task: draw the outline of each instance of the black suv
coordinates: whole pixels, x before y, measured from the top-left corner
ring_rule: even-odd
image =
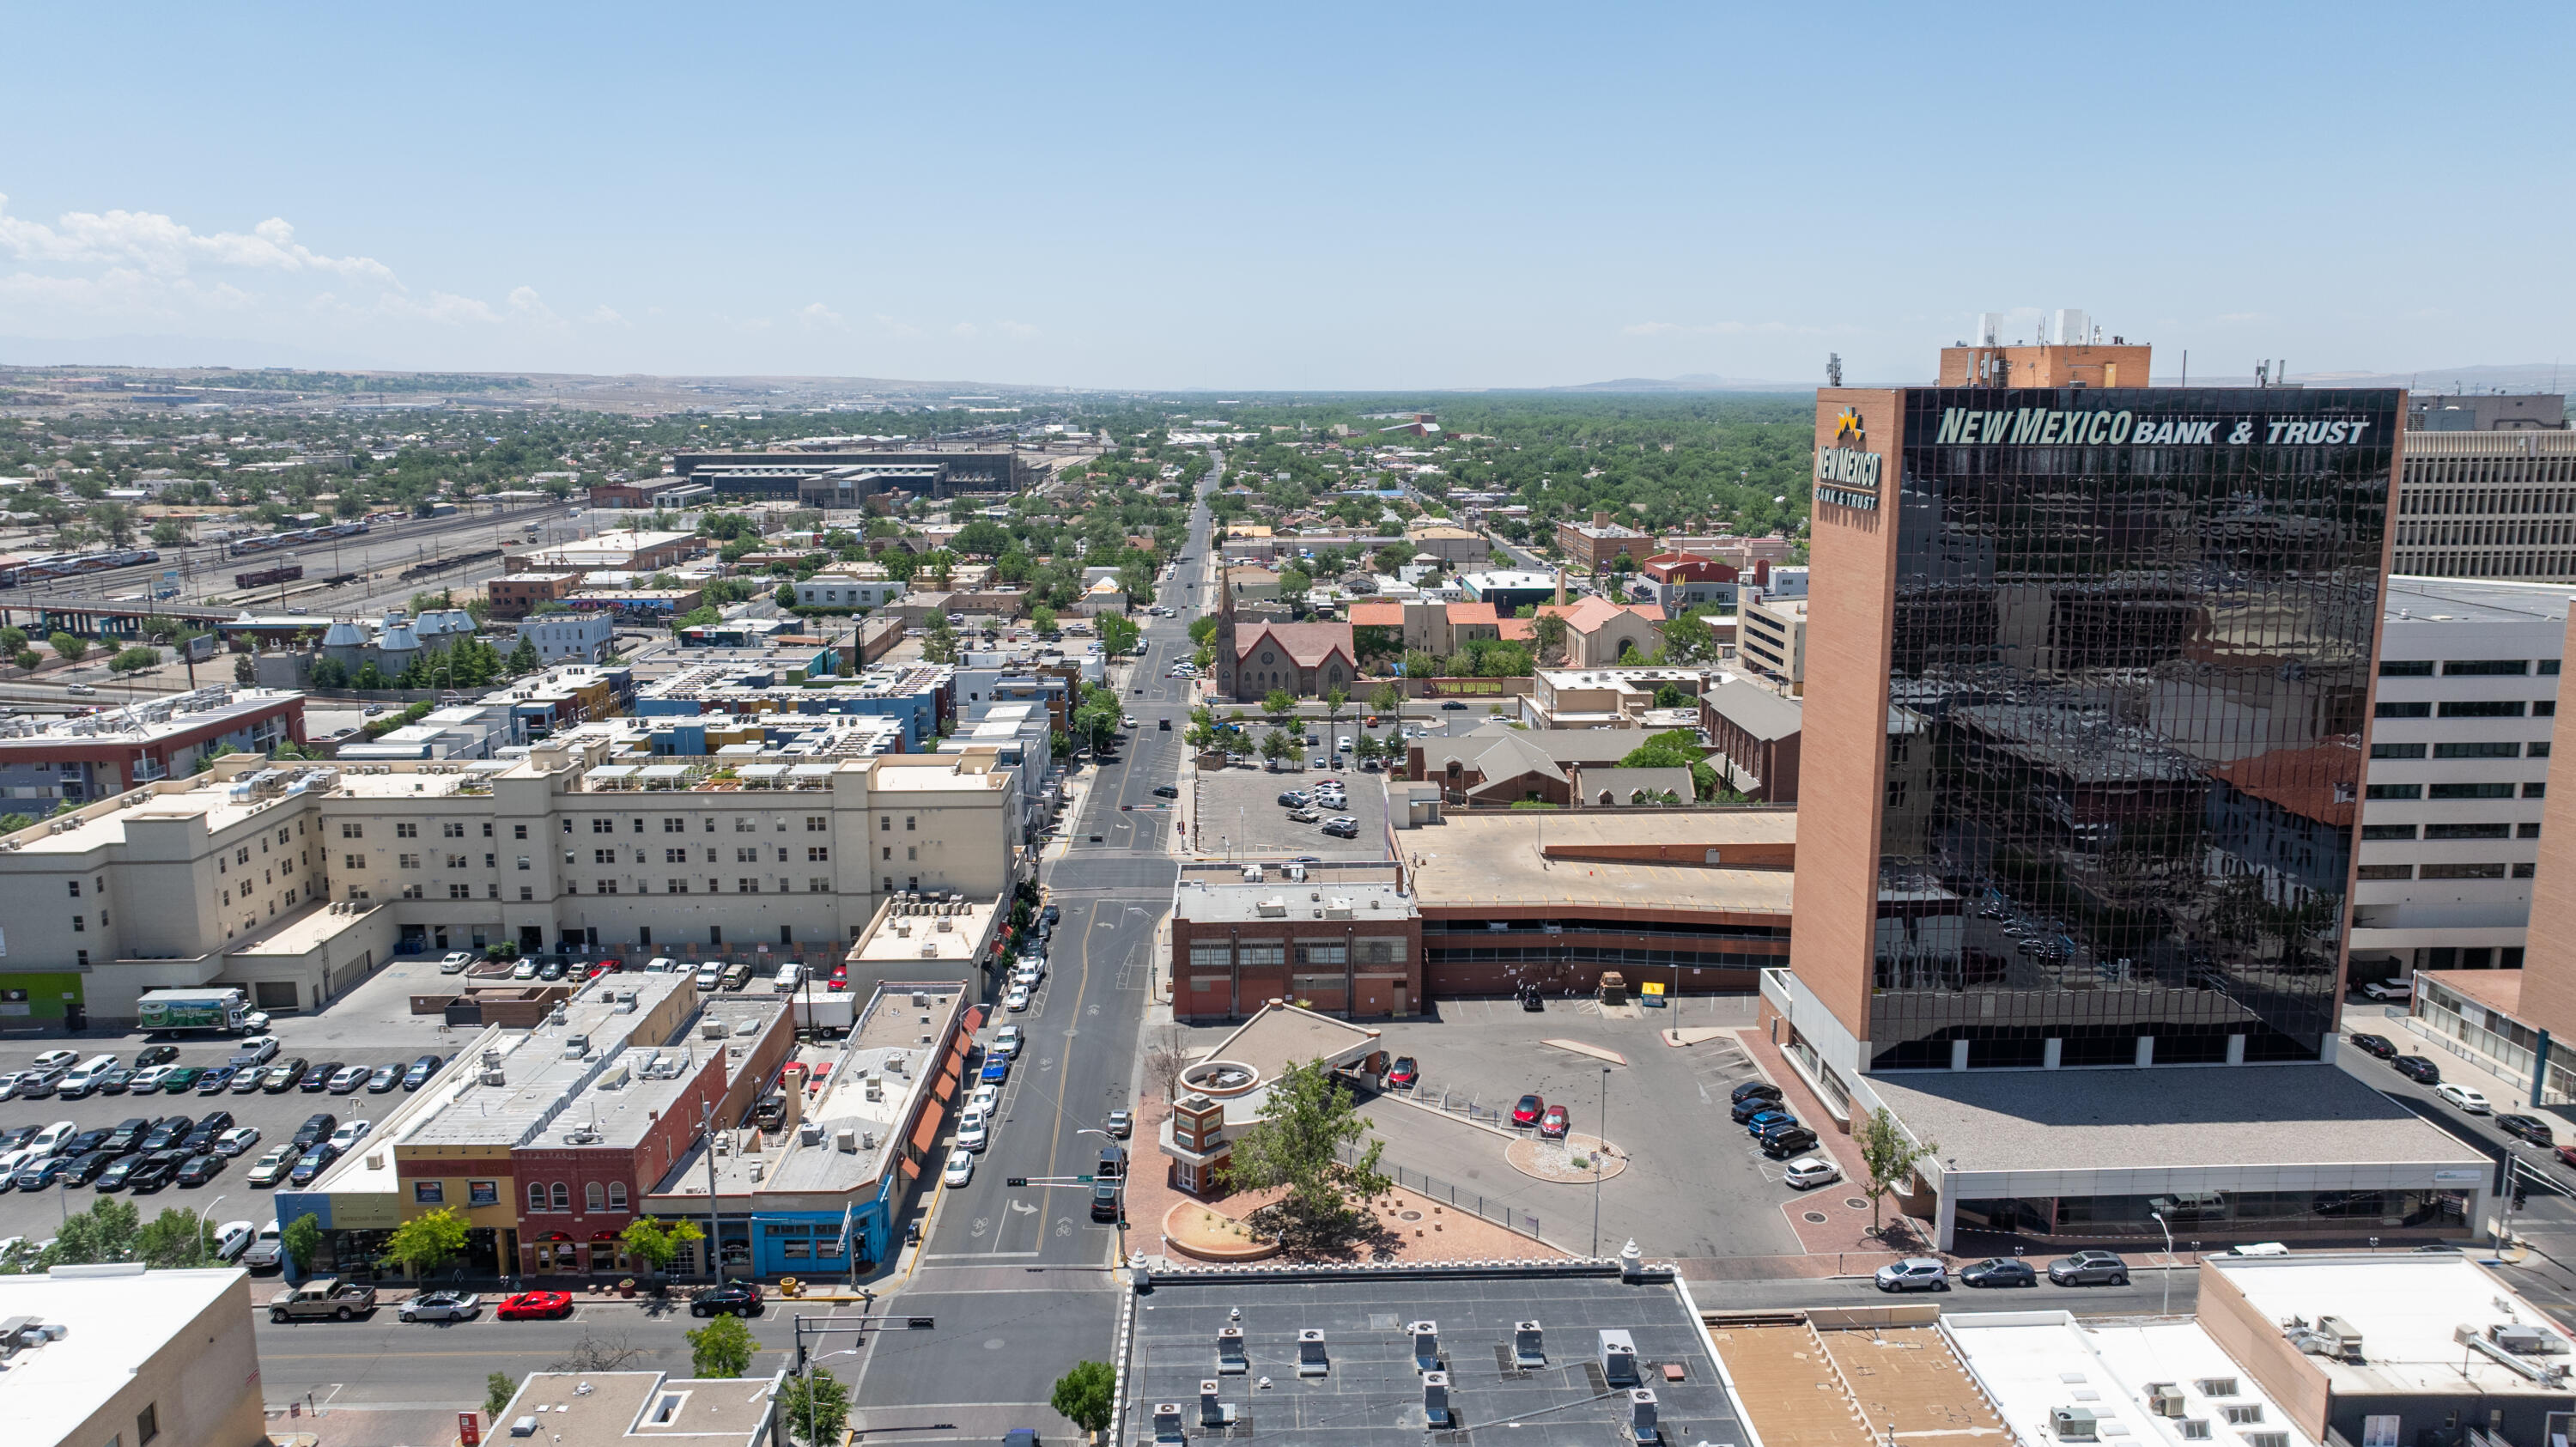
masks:
[[[126,1119],[110,1130],[102,1148],[119,1155],[130,1153],[137,1149],[153,1123],[149,1118],[138,1117]]]
[[[2376,1034],[2356,1032],[2349,1037],[2352,1044],[2365,1053],[2383,1060],[2392,1059],[2399,1053],[2397,1047],[2385,1037]]]
[[[343,1068],[343,1062],[334,1060],[320,1063],[309,1068],[299,1082],[299,1090],[308,1093],[318,1093],[327,1089],[333,1076]]]
[[[2411,1055],[2398,1055],[2389,1062],[2397,1072],[2412,1080],[2425,1085],[2440,1084],[2441,1076],[2438,1066],[2428,1058]]]
[[[1814,1149],[1818,1144],[1818,1138],[1812,1130],[1802,1126],[1793,1126],[1762,1138],[1761,1147],[1764,1155],[1775,1160],[1788,1159]]]
[[[1780,1087],[1765,1081],[1753,1080],[1738,1084],[1731,1092],[1731,1102],[1739,1104],[1746,1100],[1757,1097],[1779,1100],[1785,1095]]]
[[[319,1142],[327,1140],[337,1128],[339,1123],[335,1115],[326,1112],[313,1115],[299,1128],[291,1138],[293,1144],[300,1152]]]
[[[690,1309],[692,1316],[710,1317],[721,1312],[743,1318],[761,1316],[765,1309],[760,1289],[755,1282],[729,1282],[702,1292],[692,1299]]]
[[[177,1145],[196,1124],[192,1118],[182,1115],[174,1115],[159,1119],[142,1137],[137,1149],[147,1154],[164,1151]]]
[[[114,1153],[94,1149],[79,1156],[57,1179],[69,1184],[85,1186],[92,1184],[118,1157]]]
[[[2554,1133],[2548,1123],[2536,1117],[2522,1114],[2500,1114],[2495,1117],[2495,1124],[2505,1133],[2544,1147],[2554,1146]]]
[[[147,1047],[137,1055],[133,1069],[139,1070],[175,1061],[179,1052],[175,1045],[161,1044]]]
[[[216,1137],[233,1128],[236,1118],[228,1111],[217,1110],[199,1120],[176,1145],[192,1154],[200,1154],[210,1150]]]

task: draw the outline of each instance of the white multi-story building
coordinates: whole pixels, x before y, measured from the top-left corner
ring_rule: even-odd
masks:
[[[600,663],[613,651],[614,621],[605,613],[548,613],[517,622],[517,640],[530,644],[544,663]]]
[[[2521,966],[2569,607],[2576,585],[2395,576],[2389,580],[2363,809],[2350,945],[2354,974],[2365,979],[2424,969]]]
[[[542,743],[523,760],[277,766],[235,755],[199,778],[150,785],[0,839],[0,921],[6,921],[8,983],[79,1004],[94,1020],[132,1019],[138,994],[156,988],[239,983],[262,1009],[316,1008],[398,952],[492,946],[777,949],[853,940],[889,895],[950,890],[988,900],[1012,888],[1026,859],[1017,769],[995,750],[805,762],[695,758],[618,763],[604,738]]]

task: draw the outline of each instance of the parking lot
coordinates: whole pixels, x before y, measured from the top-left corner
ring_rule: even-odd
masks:
[[[1526,1013],[1512,1000],[1438,1000],[1423,1018],[1373,1022],[1390,1054],[1414,1056],[1422,1073],[1415,1093],[1427,1106],[1446,1101],[1453,1109],[1440,1112],[1381,1096],[1361,1102],[1386,1147],[1384,1158],[1539,1217],[1543,1238],[1579,1252],[1591,1247],[1594,1186],[1540,1181],[1513,1168],[1503,1157],[1508,1141],[1462,1118],[1469,1103],[1508,1122],[1512,1105],[1525,1092],[1569,1107],[1575,1132],[1604,1135],[1629,1158],[1628,1168],[1598,1187],[1601,1247],[1611,1253],[1631,1237],[1651,1256],[1699,1257],[1788,1254],[1802,1249],[1781,1207],[1806,1195],[1785,1185],[1782,1162],[1766,1159],[1729,1115],[1733,1085],[1761,1074],[1730,1035],[1679,1048],[1664,1044],[1661,1028],[1749,1025],[1750,997],[1686,997],[1673,1008],[1641,1011],[1642,1019],[1605,1018],[1588,999],[1548,999],[1542,1012]],[[1624,1056],[1624,1065],[1541,1043],[1552,1039],[1578,1042]],[[1193,1032],[1200,1049],[1217,1043],[1221,1028]]]
[[[1194,810],[1199,848],[1206,853],[1238,852],[1264,856],[1310,854],[1329,859],[1381,859],[1385,857],[1386,803],[1383,774],[1351,771],[1232,767],[1196,774]],[[1348,801],[1340,807],[1317,807],[1326,820],[1343,814],[1357,820],[1357,838],[1346,839],[1323,833],[1319,824],[1293,822],[1277,797],[1284,791],[1310,792],[1323,779],[1339,779],[1345,786]]]
[[[257,1128],[260,1138],[200,1186],[171,1183],[154,1190],[124,1192],[148,1220],[166,1207],[205,1212],[213,1225],[236,1219],[263,1225],[270,1217],[269,1190],[248,1183],[251,1168],[270,1148],[288,1143],[307,1118],[326,1111],[342,1122],[380,1119],[407,1097],[398,1083],[387,1092],[307,1090],[201,1093],[95,1093],[74,1101],[53,1097],[0,1101],[0,1128],[43,1127],[67,1120],[82,1131],[113,1128],[129,1120],[184,1116],[199,1122],[216,1111],[230,1112],[236,1125]],[[39,1189],[0,1192],[0,1240],[19,1235],[36,1244],[53,1238],[67,1213],[85,1210],[100,1193],[97,1186],[59,1183]],[[0,1073],[31,1069],[42,1049],[73,1049],[85,1060],[97,1054],[113,1054],[130,1067],[147,1044],[140,1036],[125,1039],[49,1041],[0,1049]],[[302,1056],[312,1065],[408,1065],[426,1049],[404,1052],[389,1048],[318,1055],[299,1048],[281,1048],[271,1066]],[[176,1066],[219,1067],[238,1047],[238,1041],[206,1036],[163,1041],[177,1049]]]

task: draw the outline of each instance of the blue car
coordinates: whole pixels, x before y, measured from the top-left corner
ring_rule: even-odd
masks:
[[[1793,1132],[1803,1132],[1805,1128],[1792,1117],[1786,1117],[1768,1122],[1754,1133],[1757,1140],[1768,1143]]]
[[[1794,1115],[1784,1110],[1773,1109],[1760,1112],[1750,1117],[1746,1123],[1749,1134],[1759,1137],[1768,1126],[1777,1122],[1794,1122]]]
[[[1006,1082],[1009,1071],[1009,1056],[989,1053],[980,1072],[979,1080],[986,1083],[1000,1084]]]

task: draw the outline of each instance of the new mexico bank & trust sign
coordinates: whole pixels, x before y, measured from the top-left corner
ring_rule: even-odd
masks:
[[[1943,410],[1934,445],[2183,445],[2328,445],[2360,442],[2377,419],[2252,417],[2218,418],[2177,418],[2143,417],[2129,409],[2024,407],[1994,409],[1951,407]]]
[[[1883,455],[1862,449],[1866,439],[1863,423],[1856,409],[1846,408],[1837,417],[1837,439],[1833,447],[1819,449],[1815,458],[1813,500],[1862,511],[1879,508]]]

